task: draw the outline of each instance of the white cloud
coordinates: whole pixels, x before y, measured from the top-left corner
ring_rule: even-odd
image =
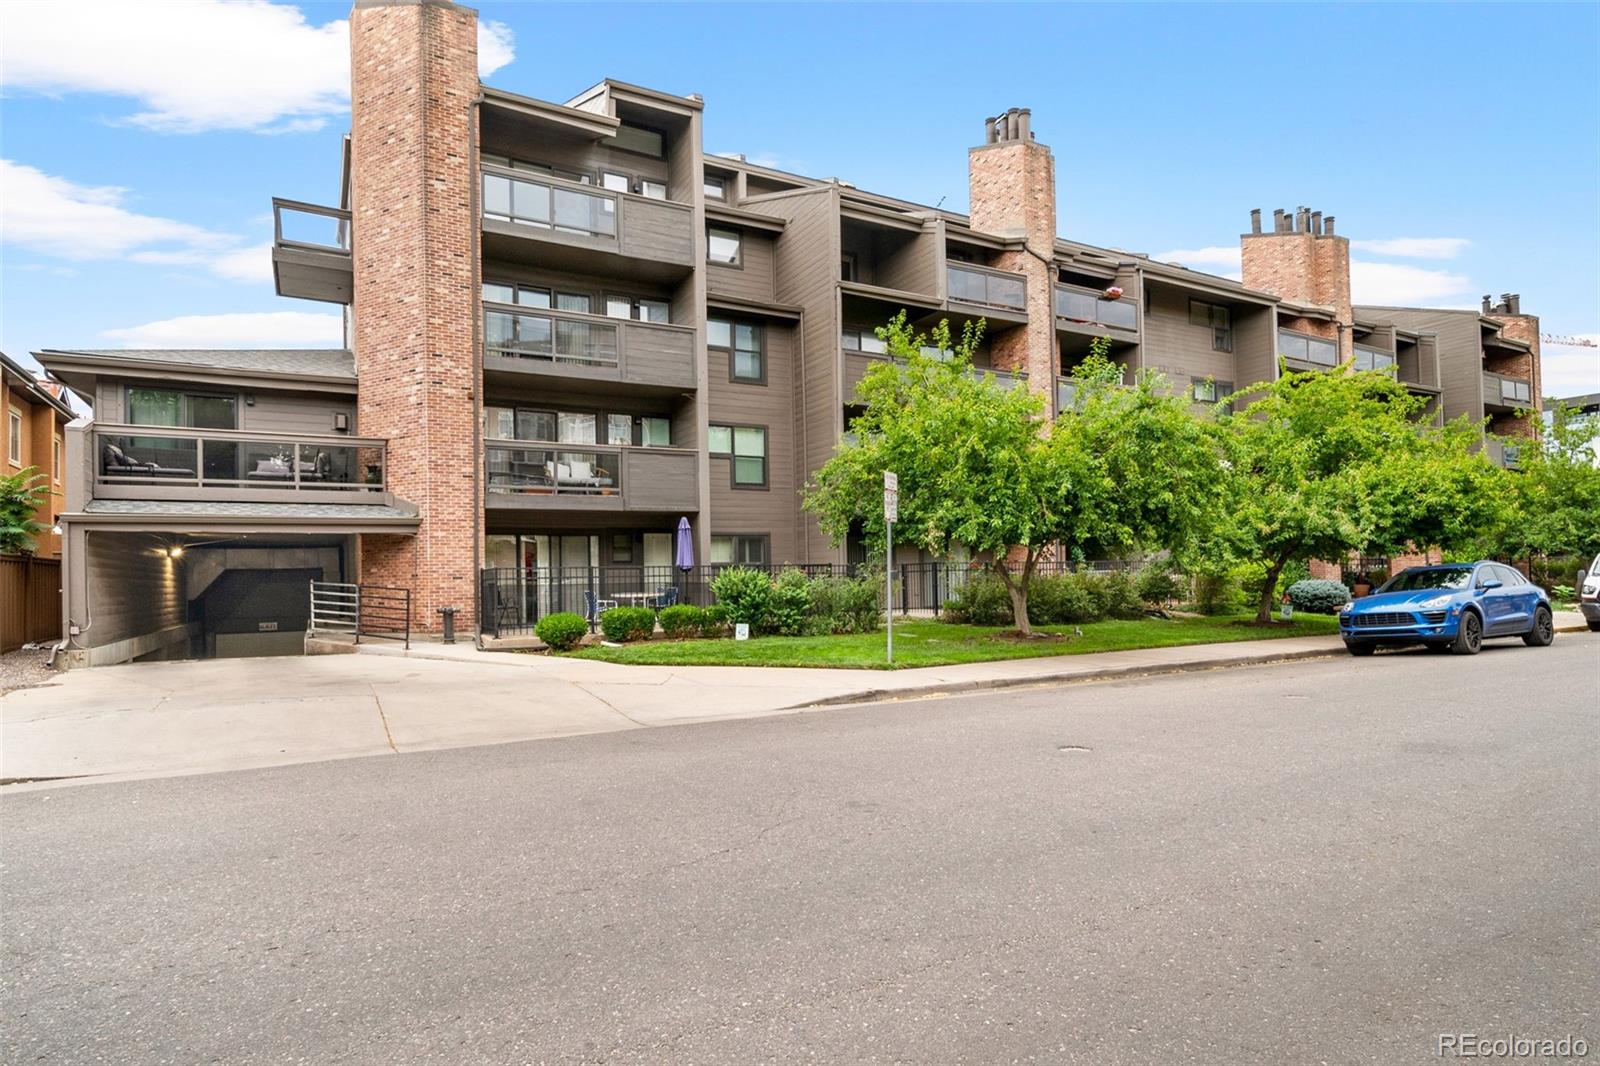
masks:
[[[319,347],[340,347],[343,342],[342,316],[338,313],[285,311],[181,316],[118,329],[107,330],[101,335],[125,347],[186,348]]]
[[[1209,246],[1195,249],[1176,249],[1155,253],[1151,258],[1160,262],[1175,262],[1192,269],[1207,270],[1218,268],[1238,272],[1241,264],[1241,252],[1239,246]]]
[[[152,245],[177,245],[187,250],[224,247],[237,239],[175,220],[139,214],[122,206],[127,191],[118,187],[81,185],[8,160],[0,160],[0,239],[62,258],[81,260],[118,257]]]
[[[316,130],[349,107],[349,24],[344,18],[313,26],[298,7],[261,0],[140,0],[82,0],[69,6],[42,0],[13,0],[6,8],[6,33],[0,37],[0,85],[50,94],[85,92],[131,97],[141,109],[125,117],[126,122],[159,131],[185,133],[224,129],[276,133]],[[514,59],[514,35],[504,23],[485,21],[479,24],[479,72],[486,75]]]
[[[1400,238],[1351,241],[1352,249],[1377,255],[1406,258],[1437,259],[1454,259],[1472,244],[1467,238],[1431,238],[1406,237]]]
[[[1351,264],[1352,301],[1357,304],[1400,306],[1476,306],[1473,284],[1468,277],[1446,271],[1399,264],[1369,262],[1354,260]]]
[[[1542,391],[1547,396],[1566,397],[1600,392],[1600,348],[1571,345],[1541,344],[1541,367]],[[1600,343],[1600,333],[1577,334],[1574,337]]]

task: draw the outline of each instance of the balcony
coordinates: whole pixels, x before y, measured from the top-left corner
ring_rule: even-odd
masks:
[[[173,500],[253,502],[292,502],[389,503],[384,483],[386,440],[338,435],[264,434],[241,431],[97,423],[92,432],[96,466],[92,496],[102,499]]]
[[[965,264],[947,264],[947,281],[948,301],[952,306],[971,311],[976,311],[1009,323],[1021,324],[1027,321],[1026,278],[1024,274]]]
[[[1495,465],[1508,469],[1520,469],[1520,446],[1505,443],[1497,438],[1491,436],[1484,439],[1484,452]]]
[[[605,385],[600,391],[617,391],[613,386],[656,388],[678,392],[697,388],[693,328],[538,308],[485,302],[484,373],[526,376]]]
[[[482,223],[484,251],[489,257],[604,275],[623,275],[659,281],[681,279],[694,265],[693,209],[688,205],[588,185],[556,177],[483,165]]]
[[[1075,332],[1083,332],[1098,336],[1130,338],[1138,333],[1138,308],[1134,302],[1121,299],[1106,299],[1103,294],[1090,289],[1058,284],[1055,288],[1055,313],[1057,328]]]
[[[350,211],[273,197],[274,235],[272,258],[276,293],[281,296],[343,304],[351,304],[353,297],[353,272],[351,250],[351,216]]]
[[[887,355],[851,350],[847,347],[843,351],[843,392],[846,402],[851,402],[857,385],[872,365],[891,361]],[[987,374],[993,374],[999,383],[1008,387],[1024,386],[1028,377],[1025,372],[1011,371],[989,367],[973,366],[969,372],[970,376],[980,378]]]
[[[1533,410],[1529,380],[1486,372],[1482,374],[1483,386],[1483,401],[1486,409],[1497,411],[1516,411]]]
[[[691,449],[644,447],[608,447],[592,445],[497,440],[485,444],[486,507],[529,510],[693,512],[698,510],[698,454]]]

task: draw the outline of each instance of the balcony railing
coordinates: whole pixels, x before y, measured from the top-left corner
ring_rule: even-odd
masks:
[[[514,222],[533,227],[586,235],[616,236],[617,231],[617,197],[610,192],[588,191],[582,188],[486,171],[483,175],[483,213],[485,218]]]
[[[491,353],[527,359],[598,366],[617,366],[620,360],[619,323],[568,313],[561,314],[543,311],[513,310],[510,306],[485,304],[485,350]]]
[[[683,326],[485,302],[485,369],[541,374],[594,381],[607,381],[684,390],[696,388],[693,329]]]
[[[276,289],[279,295],[337,303],[350,303],[353,294],[351,249],[352,245],[351,214],[346,210],[278,198],[273,201],[274,239],[272,257]]]
[[[333,435],[267,434],[238,431],[102,423],[94,428],[97,496],[128,498],[170,498],[269,499],[292,493],[321,496],[383,495],[386,440]]]
[[[1486,404],[1509,407],[1528,408],[1532,406],[1531,387],[1529,380],[1486,372],[1483,375],[1483,397]]]
[[[1518,469],[1520,465],[1520,456],[1521,446],[1506,443],[1501,440],[1491,436],[1486,438],[1484,444],[1485,453],[1494,464],[1509,469]]]
[[[1117,299],[1109,299],[1091,290],[1071,286],[1057,285],[1055,291],[1055,317],[1071,322],[1100,325],[1129,330],[1137,330],[1137,307],[1133,302]]]
[[[1339,364],[1338,344],[1334,341],[1288,330],[1278,330],[1278,349],[1280,356],[1297,363],[1315,367],[1332,367]]]
[[[1026,276],[1016,273],[963,265],[949,264],[947,268],[948,298],[952,301],[1016,311],[1026,311]]]
[[[599,510],[698,510],[698,454],[691,449],[662,447],[621,447],[573,443],[491,440],[485,443],[485,488],[489,507],[576,507]]]
[[[687,204],[597,187],[558,177],[537,175],[485,165],[482,174],[482,219],[486,236],[499,241],[527,237],[593,254],[612,254],[673,267],[662,274],[671,277],[693,264],[693,209]],[[600,261],[579,264],[587,270],[616,266]],[[516,258],[521,254],[514,246],[503,245],[498,249]]]
[[[863,351],[853,347],[848,340],[843,344],[844,368],[843,390],[847,397],[853,396],[855,388],[872,365],[879,362],[900,362],[881,352]],[[968,377],[979,379],[991,373],[1001,385],[1011,387],[1026,384],[1027,372],[1008,370],[994,367],[974,366],[968,369]],[[924,349],[924,354],[937,358],[937,350]]]
[[[1354,349],[1355,370],[1393,370],[1396,366],[1396,357],[1392,353],[1378,349],[1370,348],[1357,345]]]

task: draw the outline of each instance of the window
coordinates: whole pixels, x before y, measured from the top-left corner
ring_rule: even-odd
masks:
[[[705,197],[725,201],[727,197],[726,178],[708,175],[703,180],[703,190]]]
[[[510,304],[548,309],[552,306],[552,295],[549,289],[503,282],[494,282],[486,281],[483,286],[483,301]]]
[[[627,319],[665,324],[669,322],[669,304],[663,300],[613,295],[607,295],[605,315],[612,318]]]
[[[1529,402],[1531,394],[1529,383],[1521,380],[1502,378],[1500,382],[1502,400]]]
[[[765,535],[713,535],[710,539],[710,564],[715,565],[744,565],[763,566],[768,564],[768,554],[769,537]]]
[[[1212,350],[1232,352],[1231,313],[1229,308],[1191,299],[1190,303],[1189,320],[1192,325],[1205,326],[1212,331]]]
[[[627,192],[631,191],[631,179],[625,174],[608,171],[601,171],[601,187],[612,191]]]
[[[847,351],[878,355],[886,354],[886,344],[870,329],[844,329],[841,334],[841,345]]]
[[[709,426],[708,450],[714,455],[723,455],[731,458],[731,482],[736,487],[767,488],[767,430],[763,427],[734,426]]]
[[[486,172],[483,176],[483,213],[485,217],[534,227],[610,237],[616,234],[616,204],[614,198]]]
[[[576,293],[557,293],[555,299],[555,309],[563,311],[581,313],[591,313],[592,299],[588,294]]]
[[[661,132],[643,127],[624,124],[620,126],[612,139],[612,146],[619,149],[659,158],[664,158],[664,137]]]
[[[63,440],[58,436],[53,438],[52,447],[52,463],[53,479],[56,483],[60,483],[62,479],[63,464]]]
[[[1391,369],[1395,364],[1395,358],[1391,353],[1378,349],[1356,346],[1354,350],[1355,365],[1357,370]]]
[[[8,458],[11,465],[20,467],[22,462],[23,418],[22,413],[13,408],[8,408]]]
[[[667,200],[667,188],[665,183],[648,179],[641,179],[639,186],[639,194],[646,198],[661,200]]]
[[[607,444],[614,446],[630,445],[633,441],[633,420],[630,415],[608,414],[607,419]]]
[[[764,346],[764,331],[760,326],[747,323],[710,320],[708,324],[708,347],[728,350],[730,380],[765,383]]]
[[[130,424],[198,428],[237,429],[236,396],[180,392],[176,390],[134,387],[128,390],[127,407],[127,420]]]
[[[611,554],[611,562],[616,563],[633,563],[634,551],[634,544],[632,535],[627,533],[617,533],[612,535]]]
[[[840,278],[844,281],[851,282],[858,281],[858,256],[854,253],[843,253],[841,260]]]
[[[1192,396],[1195,401],[1203,403],[1216,403],[1233,392],[1233,383],[1228,381],[1218,381],[1210,379],[1192,379]]]
[[[1320,366],[1335,366],[1338,361],[1338,350],[1335,342],[1309,335],[1286,330],[1279,330],[1279,352],[1284,357]]]
[[[637,419],[639,432],[636,444],[645,447],[670,447],[671,441],[670,419],[663,417],[647,417]]]
[[[742,234],[739,230],[713,226],[708,228],[708,261],[715,264],[735,266],[742,266]]]

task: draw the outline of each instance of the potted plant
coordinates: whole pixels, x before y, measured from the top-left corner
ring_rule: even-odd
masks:
[[[1120,286],[1112,285],[1105,289],[1103,295],[1106,300],[1115,300],[1121,298],[1124,290]]]
[[[1353,576],[1351,584],[1352,596],[1356,598],[1364,597],[1371,592],[1373,585],[1370,577],[1365,572],[1358,572]]]

